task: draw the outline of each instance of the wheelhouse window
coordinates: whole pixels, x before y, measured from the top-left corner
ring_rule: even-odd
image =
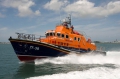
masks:
[[[78,38],[74,37],[74,41],[75,40]]]
[[[46,36],[47,38],[49,35],[49,33],[47,33]]]
[[[67,36],[66,34],[66,38],[69,38],[68,34]]]
[[[80,41],[80,38],[78,38],[78,41]]]
[[[57,35],[59,38],[61,34],[59,33],[57,33]]]
[[[61,38],[64,38],[64,34],[60,35],[63,37]]]
[[[55,33],[53,32],[49,32],[51,33],[46,33],[46,37],[51,36],[55,36]]]
[[[52,32],[48,35],[53,36],[53,33]]]

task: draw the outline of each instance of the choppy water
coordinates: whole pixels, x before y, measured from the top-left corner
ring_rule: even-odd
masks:
[[[120,44],[97,44],[98,48],[99,47],[101,46],[106,48],[105,51],[107,52],[107,56],[100,56],[102,55],[96,56],[80,56],[73,54],[66,56],[62,57],[52,58],[41,60],[35,60],[35,63],[28,63],[20,62],[16,56],[11,45],[0,45],[0,79],[120,79],[120,74],[119,76],[120,70]]]

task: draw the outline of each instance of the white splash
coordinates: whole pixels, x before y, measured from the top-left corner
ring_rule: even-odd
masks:
[[[36,60],[35,63],[36,65],[48,63],[57,64],[115,64],[117,68],[101,67],[92,68],[88,70],[80,71],[73,71],[66,73],[62,73],[49,75],[39,76],[27,78],[28,79],[120,79],[120,74],[119,76],[120,68],[120,52],[118,51],[119,52],[115,51],[108,51],[107,54],[107,56],[100,56],[102,55],[98,56],[79,56],[75,54],[73,54],[66,56],[62,57],[52,58],[41,60]]]
[[[112,69],[104,67],[100,67],[96,68],[92,68],[88,70],[84,71],[74,71],[66,73],[62,73],[49,75],[35,77],[26,78],[29,79],[120,79],[120,75],[118,73],[120,72],[120,68],[116,69]]]
[[[48,63],[57,64],[116,64],[120,65],[120,61],[119,63],[120,59],[120,52],[118,51],[108,51],[107,54],[107,56],[98,55],[94,56],[84,56],[86,55],[80,56],[81,55],[72,54],[62,57],[51,58],[40,60],[35,60],[35,63],[36,65]]]

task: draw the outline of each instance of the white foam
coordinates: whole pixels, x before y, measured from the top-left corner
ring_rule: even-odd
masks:
[[[97,67],[99,68],[94,68],[84,71],[74,71],[66,73],[62,73],[49,75],[35,77],[26,78],[29,79],[120,79],[120,74],[119,76],[120,68],[114,69],[112,69],[104,67]]]
[[[40,60],[35,60],[35,64],[37,65],[46,63],[59,64],[116,64],[120,65],[120,61],[119,63],[120,59],[120,52],[119,51],[115,52],[117,51],[108,51],[107,54],[107,56],[95,55],[97,56],[79,56],[81,55],[72,54],[62,57],[51,58]]]
[[[66,73],[62,73],[49,75],[39,76],[27,78],[28,79],[120,79],[120,74],[119,76],[120,68],[120,52],[118,51],[108,51],[107,54],[107,56],[81,56],[74,54],[68,55],[68,56],[53,58],[46,59],[40,60],[35,60],[35,65],[43,64],[47,63],[58,64],[115,64],[117,68],[101,67],[92,68],[88,70],[80,71],[73,71]]]

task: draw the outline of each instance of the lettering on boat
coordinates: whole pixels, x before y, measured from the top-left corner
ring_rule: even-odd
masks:
[[[39,47],[31,46],[30,45],[30,49],[39,50]]]

